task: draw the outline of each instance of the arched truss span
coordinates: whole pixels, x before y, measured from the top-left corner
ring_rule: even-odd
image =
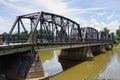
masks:
[[[103,32],[98,33],[100,34],[99,40],[102,41],[113,41],[114,37],[113,38],[113,34],[110,34]]]
[[[25,42],[29,42],[46,43],[62,43],[66,42],[70,43],[87,42],[107,41],[113,41],[114,38],[113,35],[102,32],[99,32],[95,29],[91,27],[86,27],[80,28],[79,24],[72,20],[62,16],[56,14],[44,12],[35,12],[37,13],[33,13],[19,16],[18,15],[10,31],[7,36],[7,39],[8,43],[13,41],[14,42],[21,42],[21,41],[25,43]],[[6,36],[4,36],[4,40],[6,41]]]
[[[23,28],[24,32],[27,32],[25,33],[27,34],[31,34],[28,36],[30,36],[28,41],[31,41],[31,37],[33,41],[37,40],[39,42],[69,42],[73,41],[71,42],[77,42],[75,41],[80,42],[82,40],[80,27],[79,24],[74,21],[72,21],[72,20],[62,16],[50,13],[44,12],[39,12],[35,13],[29,14],[18,16],[11,29],[9,33],[10,36],[12,34],[14,29],[15,29],[16,26],[18,30],[17,29],[17,34],[20,35],[21,31],[21,27]],[[27,26],[28,26],[30,31],[27,30],[23,20],[25,19],[30,20],[27,22],[29,22]],[[18,37],[18,39],[19,41],[21,37],[20,36],[16,36]],[[26,33],[28,32],[30,32],[30,33]]]
[[[81,34],[84,42],[87,41],[85,42],[89,41],[87,42],[94,41],[98,41],[100,39],[98,38],[99,32],[97,30],[91,27],[84,27],[82,28],[81,29]]]

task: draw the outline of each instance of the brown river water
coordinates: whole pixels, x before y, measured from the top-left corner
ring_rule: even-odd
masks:
[[[60,55],[60,50],[43,51],[39,52],[39,53],[43,66],[45,72],[49,73],[50,77],[51,76],[50,80],[120,80],[120,47],[114,47],[113,50],[107,51],[106,53],[102,53],[98,55],[95,56],[93,60],[94,61],[62,61],[60,64],[59,60],[60,61],[58,58],[59,53]]]

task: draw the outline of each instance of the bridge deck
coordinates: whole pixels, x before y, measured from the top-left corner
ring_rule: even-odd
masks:
[[[100,43],[96,42],[98,43],[39,43],[35,44],[29,43],[13,43],[15,44],[12,43],[8,45],[9,44],[6,44],[0,45],[0,55],[4,55],[11,54],[19,52],[29,51],[32,50],[32,46],[34,46],[35,50],[38,51],[50,50],[61,49],[74,48],[79,47],[94,46],[99,45],[112,44],[111,42],[107,42],[103,43],[99,42]]]

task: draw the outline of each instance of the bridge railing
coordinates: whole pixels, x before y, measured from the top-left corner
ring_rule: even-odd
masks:
[[[31,37],[30,38],[29,42],[32,42],[34,38],[34,43],[79,43],[77,42],[82,43],[88,43],[93,42],[91,43],[95,42],[93,43],[98,42],[113,42],[114,41],[114,37],[113,34],[109,34],[101,32],[101,33],[98,34],[99,36],[100,37],[96,37],[92,36],[94,37],[91,36],[82,38],[82,39],[77,36],[67,36],[67,35],[63,37],[58,35],[59,36],[51,35],[45,35],[35,34],[33,39],[32,36],[30,37],[30,34],[19,34],[21,35],[16,34],[8,35],[9,34],[3,35],[5,34],[1,35],[0,36],[0,44],[5,43],[7,44],[12,43],[24,43],[28,42],[28,38]]]
[[[14,43],[26,43],[28,41],[29,35],[16,35],[12,34],[14,35],[0,35],[1,41],[1,43],[7,43],[5,44]]]
[[[113,36],[112,34],[106,35],[108,34],[104,35],[106,34],[102,35],[101,33],[101,37],[97,39],[94,39],[94,37],[92,38],[93,37],[89,38],[83,38],[82,40],[78,38],[80,37],[72,37],[74,36],[67,37],[69,36],[63,37],[51,35],[50,37],[50,35],[46,36],[47,35],[42,35],[36,34],[38,35],[34,35],[34,43],[79,43],[77,42],[82,43],[88,43],[93,42],[91,43],[95,42],[93,43],[98,42],[113,42],[114,37]],[[4,43],[8,44],[9,43],[24,43],[28,42],[28,39],[30,35],[29,34],[23,35],[18,35],[12,34],[14,35],[0,35],[0,44]],[[33,40],[31,36],[30,42],[33,42],[31,41]],[[10,41],[7,41],[8,40]]]
[[[57,43],[55,42],[61,43],[65,43],[63,42],[70,43],[70,42],[72,43],[75,42],[73,43],[78,42],[83,42],[77,37],[70,37],[66,36],[66,37],[52,36],[46,36],[48,37],[45,36],[37,35],[37,39],[38,43]]]

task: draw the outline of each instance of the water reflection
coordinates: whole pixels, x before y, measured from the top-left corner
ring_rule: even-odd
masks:
[[[51,51],[54,53],[48,53],[48,55],[45,56],[50,56],[53,55],[53,58],[51,59],[48,57],[47,58],[43,64],[43,67],[45,71],[46,72],[50,74],[50,76],[54,75],[63,71],[61,64],[58,62],[58,58],[57,53],[56,51]],[[44,56],[45,55],[39,57],[41,57],[42,60]],[[39,54],[44,54],[42,53],[41,53]],[[47,54],[47,53],[46,53],[46,54]]]
[[[74,66],[75,66],[83,62],[84,61],[77,61],[79,60],[73,61],[63,60],[59,59],[59,61],[61,64],[64,71],[68,69],[73,67]]]
[[[82,80],[84,79],[87,80],[91,79],[96,78],[98,77],[100,73],[104,71],[108,62],[110,62],[110,59],[112,55],[113,55],[111,51],[109,51],[105,54],[101,54],[95,57],[93,61],[82,61],[84,62],[78,61],[68,61],[64,62],[66,61],[61,62],[62,65],[65,70],[66,71],[64,71],[60,74],[53,77],[51,80],[73,80],[77,79]]]
[[[98,56],[95,56],[93,61],[73,61],[59,60],[61,63],[61,65],[58,61],[58,53],[57,51],[49,51],[45,53],[40,52],[40,56],[43,61],[42,60],[43,64],[44,70],[50,74],[51,76],[54,75],[51,79],[52,80],[85,80],[83,79],[88,80],[95,80],[93,79],[97,80],[94,78],[101,79],[101,80],[108,79],[119,80],[120,76],[119,78],[120,70],[120,51],[118,48],[117,50],[109,51],[105,52],[107,53],[96,55]],[[56,74],[59,73],[61,74],[55,75]],[[64,69],[64,71],[62,70]],[[61,71],[62,73],[60,73]],[[63,69],[62,68],[63,66]]]
[[[43,63],[47,60],[50,60],[54,58],[53,52],[55,51],[50,50],[48,51],[42,51],[38,53],[41,58],[42,63]]]
[[[101,72],[103,73],[100,73],[99,77],[102,78],[109,78],[115,80],[120,80],[120,63],[119,59],[120,61],[120,57],[116,52],[111,58],[109,65],[108,63],[106,69],[105,70],[105,71]]]

